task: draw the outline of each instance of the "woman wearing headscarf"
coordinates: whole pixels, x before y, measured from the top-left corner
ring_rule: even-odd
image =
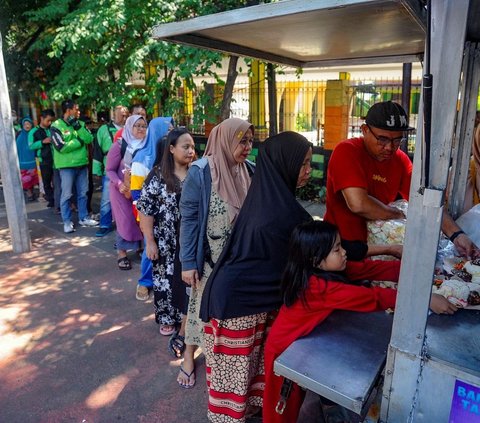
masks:
[[[260,146],[255,175],[247,196],[228,241],[207,282],[202,300],[200,316],[204,322],[209,322],[205,326],[205,351],[209,392],[209,404],[208,417],[211,422],[245,422],[246,413],[252,414],[262,406],[264,375],[263,354],[266,335],[276,312],[282,304],[280,292],[280,278],[286,263],[289,238],[295,226],[312,218],[297,201],[295,195],[296,188],[306,184],[310,175],[310,163],[312,155],[312,144],[303,136],[294,132],[284,132],[269,138]]]
[[[133,158],[131,170],[131,184],[130,188],[134,205],[139,198],[145,179],[153,167],[156,160],[156,155],[158,143],[173,129],[174,122],[172,117],[157,117],[150,121],[145,145]],[[141,274],[137,284],[136,295],[136,300],[144,301],[148,299],[150,291],[153,287],[152,272],[152,264],[143,250],[141,262]]]
[[[28,201],[35,201],[35,196],[33,190],[34,186],[39,184],[38,174],[36,169],[35,152],[29,148],[28,139],[28,133],[33,127],[33,122],[29,117],[22,119],[21,124],[22,128],[16,139],[16,143],[21,175],[22,186],[26,193]]]
[[[185,334],[186,349],[184,355],[184,361],[177,380],[182,387],[192,387],[195,382],[194,352],[197,346],[203,345],[203,325],[199,318],[199,310],[204,286],[213,268],[213,264],[218,258],[245,199],[251,182],[252,165],[246,160],[251,151],[255,128],[249,122],[236,118],[230,118],[217,125],[212,131],[208,139],[204,157],[192,164],[185,182],[180,204],[181,218],[180,245],[180,258],[182,265],[182,279],[192,286],[186,323]]]
[[[141,248],[142,235],[133,213],[131,196],[129,188],[130,183],[128,179],[134,154],[144,146],[146,141],[147,123],[145,119],[139,115],[132,115],[127,120],[125,125],[122,140],[113,144],[107,155],[106,172],[110,182],[110,198],[113,217],[116,223],[117,262],[120,270],[131,270],[131,263],[127,256],[127,250],[137,250]]]

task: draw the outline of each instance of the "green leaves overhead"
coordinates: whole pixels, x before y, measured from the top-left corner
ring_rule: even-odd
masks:
[[[156,24],[170,22],[244,6],[248,1],[148,0],[140,2],[136,0],[28,0],[20,2],[5,1],[1,11],[2,16],[12,16],[9,20],[1,23],[2,33],[7,33],[8,46],[5,50],[12,60],[7,61],[7,73],[14,86],[26,85],[24,70],[34,77],[29,80],[29,90],[34,92],[45,86],[51,99],[58,101],[72,96],[77,97],[80,104],[86,106],[96,105],[97,110],[108,108],[120,103],[127,104],[133,100],[144,102],[151,112],[157,106],[159,114],[175,114],[180,106],[177,91],[185,83],[188,88],[194,89],[193,76],[219,79],[212,70],[221,60],[221,54],[199,49],[157,41],[151,39],[151,31]],[[23,57],[24,65],[20,68],[13,59]],[[23,3],[21,9],[16,3]]]

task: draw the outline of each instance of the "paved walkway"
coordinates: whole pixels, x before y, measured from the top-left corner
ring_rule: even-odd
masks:
[[[7,219],[0,203],[0,422],[39,423],[71,422],[82,423],[106,422],[206,423],[206,394],[203,356],[197,357],[197,386],[188,391],[179,387],[176,381],[180,361],[172,358],[167,351],[167,339],[158,334],[153,318],[152,302],[139,302],[134,297],[140,262],[134,257],[132,271],[117,270],[113,232],[101,239],[94,237],[95,228],[79,228],[74,234],[64,235],[60,218],[47,209],[44,202],[28,203],[28,215],[33,247],[29,253],[15,254],[11,250]],[[304,204],[311,213],[323,215],[323,205]]]

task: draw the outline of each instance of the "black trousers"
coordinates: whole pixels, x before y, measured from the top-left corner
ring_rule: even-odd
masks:
[[[53,171],[53,167],[50,165],[42,165],[41,163],[40,167],[45,193],[45,198],[48,204],[48,207],[54,207],[54,188]]]

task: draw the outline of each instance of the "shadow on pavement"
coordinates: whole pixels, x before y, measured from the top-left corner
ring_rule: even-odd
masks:
[[[177,386],[176,379],[180,362],[169,355],[167,348],[167,339],[159,334],[153,318],[153,306],[151,300],[145,303],[135,300],[135,289],[139,271],[139,258],[134,259],[134,268],[127,272],[118,270],[113,246],[115,235],[111,233],[103,238],[95,238],[95,228],[81,228],[73,235],[63,235],[61,219],[39,202],[28,206],[29,225],[32,239],[32,251],[18,255],[12,252],[6,217],[0,217],[0,422],[163,422],[167,423],[206,422],[206,391],[203,356],[197,358],[197,383],[194,389],[187,391]]]

